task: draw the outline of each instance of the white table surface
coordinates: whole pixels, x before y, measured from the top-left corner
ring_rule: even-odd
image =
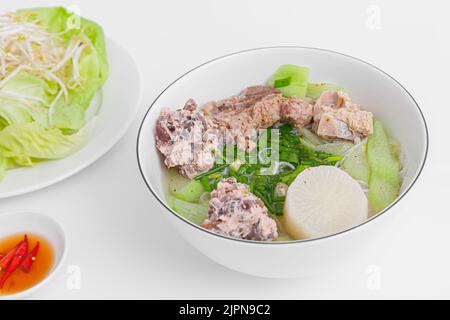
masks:
[[[450,210],[447,201],[450,195],[450,147],[448,142],[450,123],[449,89],[450,23],[444,1],[336,1],[240,1],[234,0],[148,1],[136,0],[118,1],[96,0],[74,1],[37,1],[5,0],[0,3],[0,11],[40,5],[77,5],[82,15],[98,21],[104,28],[108,36],[123,44],[135,57],[142,71],[145,92],[139,114],[128,133],[105,157],[76,176],[49,188],[27,195],[0,201],[0,212],[28,210],[44,212],[58,220],[66,229],[70,245],[65,267],[50,284],[30,297],[35,299],[132,298],[165,298],[194,299],[207,298],[240,299],[266,298],[270,299],[319,298],[450,298],[450,231]],[[244,49],[271,45],[297,45],[327,48],[356,56],[376,65],[396,78],[411,92],[421,106],[427,119],[431,137],[431,146],[427,165],[418,183],[403,201],[407,202],[405,209],[377,243],[344,268],[310,278],[290,280],[271,280],[252,277],[227,270],[204,257],[184,242],[161,215],[160,207],[146,188],[139,174],[135,151],[138,128],[145,111],[160,91],[183,72],[211,58]],[[79,289],[69,286],[71,265],[81,270],[81,285]],[[370,285],[375,273],[380,285]]]

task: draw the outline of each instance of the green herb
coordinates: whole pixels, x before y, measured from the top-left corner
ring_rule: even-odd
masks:
[[[336,162],[341,160],[344,158],[341,156],[330,156],[326,158],[326,161],[331,162]]]
[[[284,211],[284,202],[275,202],[273,206],[273,211],[274,209],[273,213],[278,216],[282,216]]]
[[[283,183],[290,185],[301,172],[310,167],[325,165],[333,165],[338,161],[342,160],[341,156],[334,155],[321,151],[316,151],[308,147],[303,144],[297,131],[289,124],[283,124],[278,128],[278,138],[279,146],[271,145],[272,135],[276,131],[271,131],[272,128],[262,130],[259,136],[257,147],[258,152],[267,149],[267,157],[270,159],[274,152],[279,153],[279,161],[290,162],[296,169],[285,167],[283,171],[276,174],[261,174],[261,172],[269,172],[274,163],[264,163],[258,158],[253,158],[250,162],[250,154],[238,149],[237,145],[227,145],[223,148],[222,153],[216,155],[216,163],[212,169],[196,177],[195,180],[199,180],[204,188],[208,191],[214,190],[222,179],[230,177],[234,177],[239,182],[249,185],[250,191],[263,201],[269,212],[275,215],[282,215],[284,205],[285,197],[275,196],[275,189],[278,183]],[[231,155],[235,156],[227,164],[224,160]],[[237,166],[237,161],[243,162]]]
[[[237,179],[238,182],[241,183],[248,184],[249,182],[249,178],[246,176],[239,176]]]
[[[270,201],[267,196],[267,195],[260,191],[256,190],[255,189],[253,193],[262,200],[268,210],[272,213],[274,212],[274,210]]]
[[[284,202],[286,198],[285,196],[275,196],[274,199],[275,202]]]
[[[194,178],[195,180],[199,180],[204,177],[206,176],[210,176],[211,174],[224,171],[228,166],[228,164],[224,164],[220,165],[213,167],[214,168],[206,172],[201,174]]]
[[[301,172],[308,168],[308,166],[300,165],[296,168],[296,169],[281,177],[280,178],[280,182],[287,183],[285,184],[290,185]]]

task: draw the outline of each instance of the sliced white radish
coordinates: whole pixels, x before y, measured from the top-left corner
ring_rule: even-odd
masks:
[[[307,169],[300,174],[289,187],[286,198],[284,212],[283,224],[290,236],[298,240],[303,239],[315,238],[330,235],[347,229],[357,225],[365,221],[368,217],[368,201],[360,185],[348,174],[344,171],[333,166],[320,166]]]

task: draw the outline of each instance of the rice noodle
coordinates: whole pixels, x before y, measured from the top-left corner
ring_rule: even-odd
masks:
[[[282,161],[283,162],[278,162],[278,168],[277,173],[279,173],[280,168],[283,167],[287,167],[291,169],[291,170],[295,170],[296,168],[295,166],[288,162]]]
[[[337,162],[336,162],[335,166],[339,168],[340,168],[347,158],[352,155],[355,150],[363,144],[367,143],[368,139],[366,138],[357,143],[349,149],[344,153],[342,159]]]
[[[258,152],[258,158],[261,163],[265,163],[269,160],[271,159],[266,158],[268,159],[263,159],[263,152],[271,151],[272,149],[269,147],[265,147],[267,148],[264,148]]]

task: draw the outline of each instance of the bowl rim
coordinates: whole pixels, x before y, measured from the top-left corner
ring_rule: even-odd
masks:
[[[53,267],[47,275],[47,276],[33,286],[29,288],[19,292],[11,294],[0,295],[0,301],[15,300],[19,300],[29,296],[33,294],[44,287],[53,280],[55,276],[59,273],[65,263],[67,256],[69,243],[68,242],[68,238],[65,230],[62,224],[50,216],[44,213],[38,211],[26,210],[17,211],[0,212],[0,218],[11,216],[32,215],[37,216],[42,219],[49,221],[54,226],[56,231],[59,232],[62,237],[62,253],[60,258],[58,261],[54,261]],[[56,245],[52,243],[53,247]]]
[[[160,204],[177,218],[198,230],[212,236],[221,238],[225,240],[256,245],[280,246],[295,245],[333,239],[361,228],[376,219],[382,216],[404,198],[417,182],[424,168],[427,161],[429,149],[429,130],[423,113],[419,105],[410,92],[398,81],[392,76],[376,66],[359,58],[333,50],[315,47],[301,46],[265,46],[237,51],[211,59],[187,71],[170,83],[154,100],[146,112],[139,128],[136,148],[138,165],[140,173],[147,187]],[[364,222],[342,231],[321,237],[309,239],[285,241],[273,241],[269,242],[248,240],[235,238],[219,234],[201,227],[182,217],[169,207],[163,199],[161,199],[150,183],[146,178],[142,167],[140,155],[140,145],[142,129],[153,107],[158,101],[160,97],[176,83],[189,74],[207,65],[221,60],[230,57],[250,52],[269,50],[274,49],[302,49],[337,55],[362,63],[369,67],[378,71],[394,81],[411,98],[417,109],[424,125],[425,133],[425,151],[418,171],[410,184],[400,195],[396,200],[383,210],[365,221]]]

